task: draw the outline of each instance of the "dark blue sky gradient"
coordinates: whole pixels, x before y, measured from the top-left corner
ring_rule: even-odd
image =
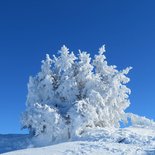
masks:
[[[109,64],[117,65],[120,70],[128,66],[132,66],[133,69],[129,75],[131,82],[127,85],[132,89],[131,100],[131,106],[126,110],[150,118],[155,119],[155,34],[155,0],[77,0],[41,0],[1,0],[0,3],[0,84],[0,133],[21,133],[25,131],[20,131],[20,114],[24,111],[27,92],[27,84],[29,75],[35,75],[40,69],[40,61],[44,58],[46,53],[55,54],[60,47],[64,44],[72,50],[77,51],[78,49],[90,51],[93,56],[102,44],[106,44],[107,53],[106,54]]]

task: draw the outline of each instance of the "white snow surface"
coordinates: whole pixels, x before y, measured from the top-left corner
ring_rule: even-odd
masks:
[[[4,137],[0,136],[0,151],[2,152],[8,152],[2,154],[5,155],[144,155],[146,154],[151,155],[155,155],[155,128],[153,127],[144,127],[140,126],[135,127],[130,127],[117,129],[113,128],[95,129],[89,129],[84,133],[81,136],[73,138],[73,139],[67,142],[56,144],[50,146],[42,147],[38,147],[28,141],[28,137],[24,135],[24,137],[20,136],[16,136],[12,139],[11,137],[7,136],[7,140],[4,141]],[[13,149],[18,151],[16,151],[9,152],[6,151],[11,151],[11,146],[15,148],[12,148]],[[10,149],[7,150],[7,149],[9,145]],[[21,149],[23,150],[18,150],[16,149]],[[24,141],[25,138],[25,143]]]

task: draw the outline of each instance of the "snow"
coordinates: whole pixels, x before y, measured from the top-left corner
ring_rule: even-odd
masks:
[[[30,134],[42,140],[37,141],[43,143],[39,145],[44,146],[60,142],[69,141],[67,140],[81,134],[90,127],[92,128],[101,127],[120,127],[120,121],[126,123],[127,119],[125,111],[130,105],[129,95],[131,91],[126,85],[130,80],[127,75],[131,68],[131,66],[123,70],[118,70],[116,66],[108,64],[105,54],[105,46],[103,45],[99,50],[97,54],[92,57],[88,52],[79,50],[79,54],[73,54],[76,52],[71,52],[66,46],[62,46],[58,54],[50,58],[50,55],[46,54],[46,59],[42,61],[41,70],[39,73],[34,76],[30,77],[28,85],[28,92],[26,104],[26,109],[23,113],[21,119],[22,128],[27,128]],[[137,117],[134,116],[132,120],[137,120]]]
[[[29,148],[34,146],[35,145],[23,143],[19,137],[14,138],[14,142],[10,141],[10,147],[12,143],[12,146],[18,143],[18,145],[22,142],[22,148],[25,144],[26,149],[5,153],[2,155],[91,155],[125,155],[143,155],[147,154],[151,155],[155,154],[155,130],[154,128],[144,127],[135,127],[131,126],[131,127],[117,129],[115,128],[108,128],[100,129],[102,128],[94,129],[87,129],[87,131],[80,136],[75,138],[70,141],[63,143],[61,143],[44,147],[41,147]],[[6,149],[8,145],[9,139],[11,140],[11,137],[7,136],[8,140],[5,145],[3,142],[3,148],[5,152],[10,151]],[[5,137],[1,137],[3,138],[0,138],[1,143],[0,144],[1,144],[3,140],[1,140]],[[22,149],[19,145],[17,149]],[[25,139],[27,138],[29,137],[25,137]]]
[[[28,135],[16,134],[8,134],[4,135],[0,134],[0,153],[11,151],[15,150],[22,149],[26,148],[29,144],[29,137]]]
[[[126,85],[130,80],[127,76],[128,72],[133,68],[129,67],[120,71],[114,66],[109,65],[104,54],[105,52],[105,46],[102,46],[99,50],[98,54],[91,58],[89,53],[79,50],[79,54],[75,55],[64,45],[59,52],[59,55],[52,58],[47,54],[46,59],[42,61],[41,70],[36,76],[30,77],[28,85],[28,92],[25,111],[22,115],[21,123],[23,128],[28,128],[30,135],[0,135],[0,153],[5,153],[2,155],[82,155],[125,155],[148,154],[155,154],[155,121],[124,111],[129,107],[130,103],[129,97],[131,90]],[[119,128],[121,123],[124,123],[125,128]],[[127,126],[131,122],[132,126],[128,127]]]

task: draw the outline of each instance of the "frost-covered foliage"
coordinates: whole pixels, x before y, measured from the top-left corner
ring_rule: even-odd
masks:
[[[135,114],[131,113],[126,113],[126,117],[131,120],[133,126],[138,126],[145,127],[154,128],[155,130],[155,124],[154,120],[151,120],[143,116],[139,116]]]
[[[69,49],[64,45],[58,53],[60,55],[55,56],[51,59],[49,55],[46,55],[46,59],[42,61],[41,71],[34,77],[30,77],[28,85],[28,93],[26,106],[26,110],[22,116],[22,124],[23,128],[28,128],[31,134],[35,136],[48,137],[49,143],[53,142],[57,142],[61,139],[65,140],[82,133],[88,128],[102,127],[119,127],[120,121],[126,121],[125,110],[130,104],[128,97],[130,90],[125,84],[129,82],[129,78],[125,76],[127,75],[131,67],[121,71],[118,71],[115,66],[108,65],[105,55],[105,46],[102,46],[99,50],[98,54],[91,60],[90,54],[84,51],[79,51],[79,53],[76,57],[73,52],[69,52]]]

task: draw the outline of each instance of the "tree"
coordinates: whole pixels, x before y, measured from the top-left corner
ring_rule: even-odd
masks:
[[[53,60],[46,54],[46,60],[42,61],[41,71],[34,77],[30,77],[28,87],[27,106],[25,111],[22,116],[22,123],[23,127],[28,128],[31,134],[35,137],[42,137],[46,143],[54,143],[71,138],[84,132],[89,128],[104,127],[119,127],[120,121],[125,121],[125,110],[130,104],[128,97],[130,90],[125,84],[130,81],[126,76],[131,68],[130,67],[122,71],[118,71],[115,66],[108,65],[105,55],[105,46],[102,46],[99,50],[98,56],[97,54],[92,61],[89,53],[79,51],[79,53],[76,57],[73,52],[70,53],[68,47],[63,46],[59,52],[59,56],[53,56]]]

